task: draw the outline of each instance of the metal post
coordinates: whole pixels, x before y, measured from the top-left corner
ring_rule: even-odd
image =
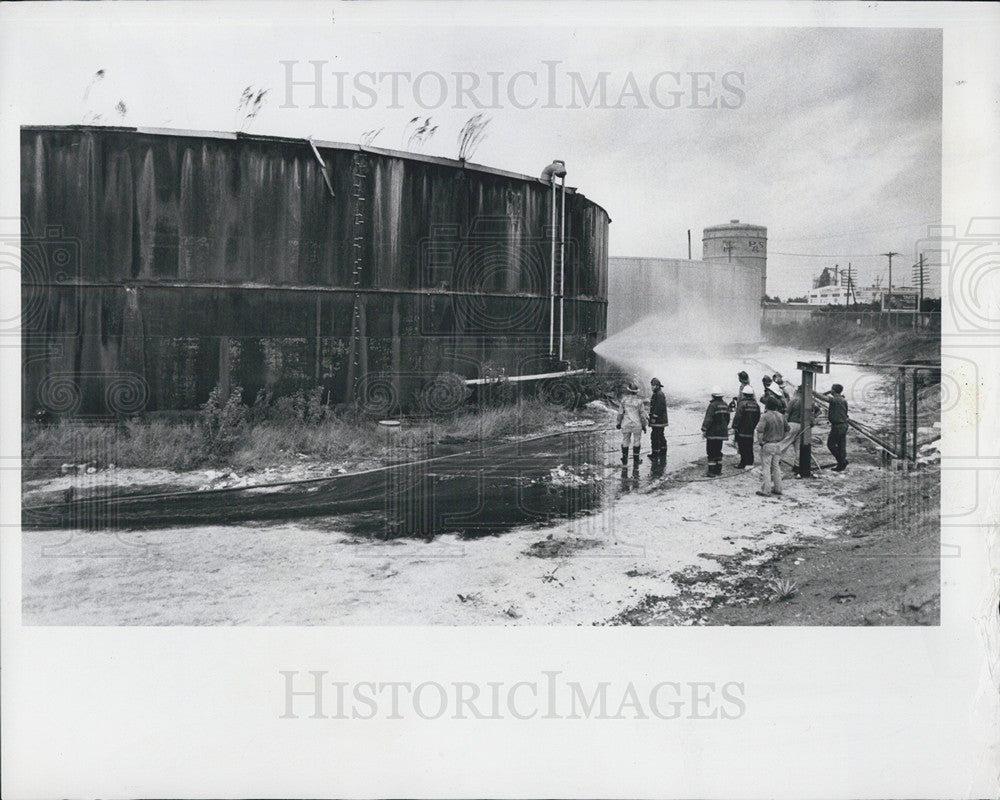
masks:
[[[917,458],[917,452],[918,422],[918,390],[919,386],[918,373],[920,371],[914,368],[912,378],[911,412],[912,424],[912,437],[911,460],[915,465]]]
[[[556,179],[554,173],[551,178],[551,254],[550,263],[551,267],[550,286],[550,314],[549,347],[548,352],[550,356],[554,353],[554,346],[555,306],[555,269],[556,247]]]
[[[565,174],[561,178],[560,233],[560,255],[559,259],[560,265],[559,310],[560,325],[559,334],[559,361],[563,362],[564,317],[565,260],[565,199],[566,195]]]
[[[687,232],[688,254],[688,260],[692,260],[692,256],[691,233],[691,229],[688,229]]]
[[[906,372],[905,368],[899,368],[899,374],[897,382],[898,402],[898,427],[899,449],[898,455],[901,462],[905,462],[907,458],[907,421],[906,398]]]
[[[809,370],[802,370],[802,398],[801,419],[802,423],[799,453],[799,477],[811,477],[811,465],[812,461],[811,446],[811,411],[813,388],[813,372]]]

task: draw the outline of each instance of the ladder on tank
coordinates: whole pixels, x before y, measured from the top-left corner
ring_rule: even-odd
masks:
[[[361,349],[361,281],[364,252],[363,246],[365,183],[368,173],[368,163],[360,153],[354,155],[352,166],[352,180],[350,194],[354,210],[351,231],[352,284],[354,288],[354,297],[351,328],[351,362],[349,366],[348,389],[356,398],[356,390],[361,371],[360,357]]]

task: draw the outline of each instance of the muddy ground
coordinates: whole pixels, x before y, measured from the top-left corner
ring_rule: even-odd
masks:
[[[852,464],[844,474],[823,470],[815,480],[796,480],[787,468],[785,495],[759,498],[759,470],[736,471],[733,451],[728,447],[723,478],[705,478],[701,437],[679,436],[672,442],[667,471],[658,473],[647,461],[621,469],[612,457],[600,463],[564,464],[542,471],[546,492],[582,487],[599,501],[568,519],[546,517],[488,532],[463,530],[460,524],[426,539],[379,539],[364,533],[380,513],[274,522],[109,532],[25,531],[23,538],[23,616],[25,624],[96,625],[335,625],[343,624],[786,625],[937,624],[939,612],[938,474],[933,467],[908,474],[882,470],[875,454],[851,437]],[[613,451],[614,432],[606,440]]]

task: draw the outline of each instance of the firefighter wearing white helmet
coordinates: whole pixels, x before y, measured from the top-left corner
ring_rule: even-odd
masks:
[[[707,409],[701,429],[706,441],[706,447],[708,466],[706,475],[713,477],[721,475],[722,469],[722,444],[728,437],[730,416],[729,405],[723,399],[723,393],[721,388],[717,386],[712,388],[711,393],[712,397]]]

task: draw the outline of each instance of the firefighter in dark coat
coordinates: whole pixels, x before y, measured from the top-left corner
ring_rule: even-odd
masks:
[[[742,390],[733,419],[734,438],[740,457],[740,463],[736,465],[736,469],[743,469],[754,464],[754,440],[755,430],[761,416],[761,409],[754,396],[753,388],[747,384]]]
[[[750,379],[748,374],[745,370],[738,373],[739,386],[738,393],[731,401],[729,407],[730,411],[734,412],[744,393],[744,389],[750,386]],[[753,395],[754,393],[752,387],[749,394]]]
[[[667,445],[665,437],[665,428],[668,424],[667,406],[661,383],[655,376],[651,381],[652,394],[650,402],[649,419],[651,443],[651,453],[649,457],[654,464],[665,463],[667,455]]]
[[[701,430],[706,440],[706,449],[708,460],[707,476],[713,477],[721,475],[722,469],[722,449],[723,443],[728,437],[730,415],[728,403],[723,400],[723,391],[716,386],[712,391],[712,398],[707,409]]]

